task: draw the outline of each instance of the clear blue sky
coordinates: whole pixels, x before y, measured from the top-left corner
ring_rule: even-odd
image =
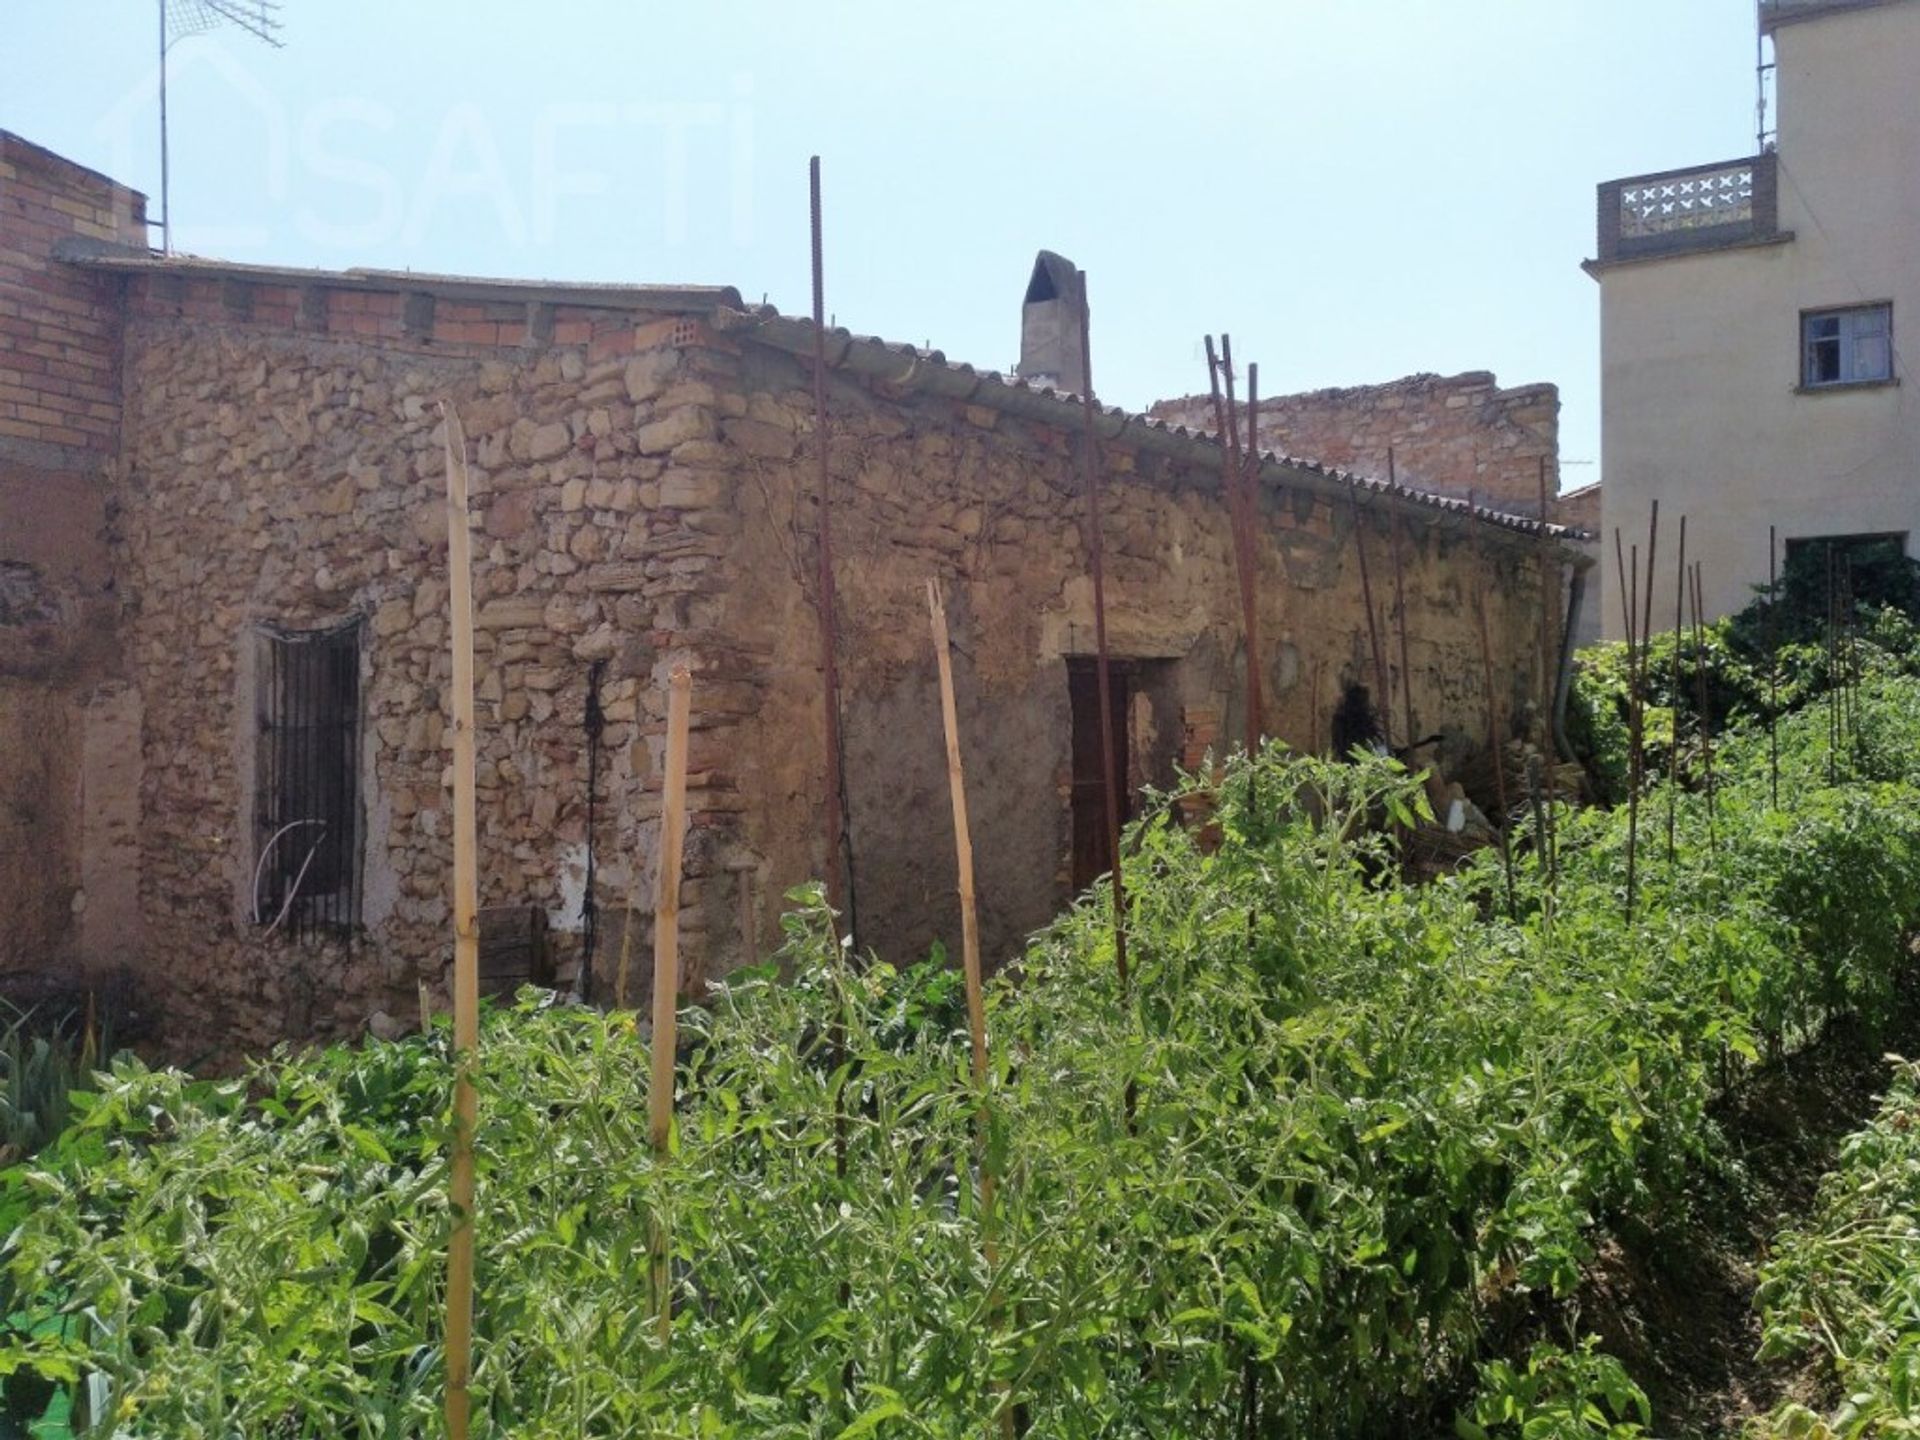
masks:
[[[619,281],[722,282],[796,312],[808,308],[806,156],[819,151],[826,171],[828,305],[842,324],[1001,367],[1016,357],[1020,295],[1036,248],[1059,249],[1090,272],[1098,391],[1128,406],[1205,388],[1202,333],[1230,329],[1238,358],[1259,360],[1266,393],[1386,380],[1416,370],[1494,369],[1506,385],[1548,379],[1563,387],[1563,455],[1598,459],[1597,291],[1577,265],[1593,251],[1593,186],[1603,179],[1745,155],[1753,150],[1754,0],[976,0],[972,3],[595,0],[285,0],[284,50],[271,51],[229,30],[185,40],[173,50],[173,209],[180,248],[244,260]],[[154,0],[8,0],[0,24],[0,125],[157,194]],[[1568,486],[1598,477],[1592,465],[1566,470]]]

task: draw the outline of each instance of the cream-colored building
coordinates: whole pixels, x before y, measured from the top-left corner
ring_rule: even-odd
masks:
[[[1762,0],[1758,21],[1776,62],[1778,131],[1750,158],[1606,183],[1599,188],[1599,256],[1586,264],[1601,286],[1603,381],[1603,617],[1609,639],[1624,633],[1613,534],[1639,549],[1644,582],[1650,503],[1660,501],[1654,627],[1673,622],[1679,517],[1686,515],[1688,558],[1700,561],[1708,618],[1740,609],[1767,578],[1769,525],[1777,528],[1782,554],[1794,542],[1895,535],[1920,554],[1920,399],[1908,384],[1899,344],[1920,310],[1920,0]]]

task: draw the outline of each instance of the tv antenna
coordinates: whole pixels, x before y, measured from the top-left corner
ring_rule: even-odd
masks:
[[[159,26],[159,104],[161,176],[161,226],[164,253],[173,253],[173,234],[170,223],[170,179],[167,86],[169,51],[178,41],[230,24],[275,48],[281,48],[280,0],[156,0]]]

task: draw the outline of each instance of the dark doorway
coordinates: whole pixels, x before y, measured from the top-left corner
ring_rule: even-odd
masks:
[[[1078,893],[1112,868],[1112,854],[1107,824],[1097,661],[1086,657],[1067,658],[1071,714],[1071,765],[1072,887]],[[1121,663],[1109,663],[1109,692],[1116,788],[1122,826],[1131,818],[1131,796],[1128,778],[1130,747],[1128,720],[1135,680],[1131,668]]]

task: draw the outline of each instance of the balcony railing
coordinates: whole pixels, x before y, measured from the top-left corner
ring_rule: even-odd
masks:
[[[1777,157],[1770,153],[1748,159],[1603,183],[1598,191],[1598,258],[1602,262],[1689,252],[1770,239],[1777,237]]]

